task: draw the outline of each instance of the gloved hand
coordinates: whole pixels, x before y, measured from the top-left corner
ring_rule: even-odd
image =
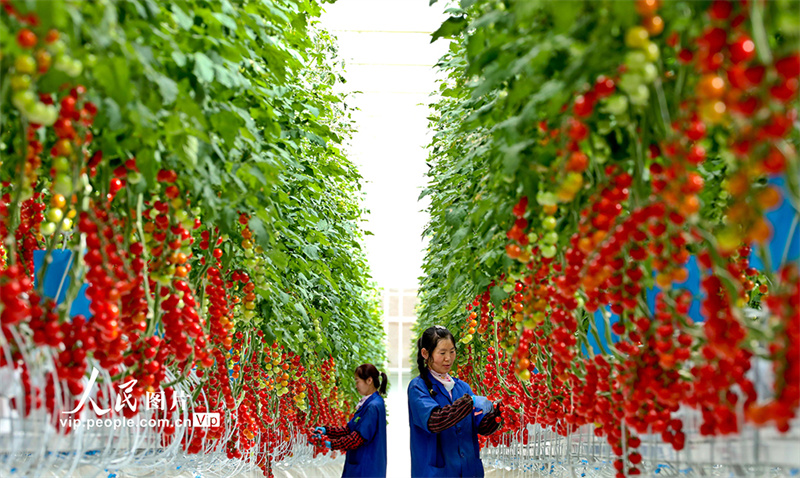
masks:
[[[474,408],[479,409],[485,414],[491,412],[493,406],[491,402],[485,397],[482,396],[472,395]]]
[[[312,439],[316,441],[321,441],[322,439],[322,435],[318,433],[316,433],[312,435]]]
[[[324,444],[326,448],[331,449],[331,442],[329,441],[325,441]]]
[[[324,435],[328,432],[327,431],[325,427],[316,427],[314,431],[320,433],[318,434]]]

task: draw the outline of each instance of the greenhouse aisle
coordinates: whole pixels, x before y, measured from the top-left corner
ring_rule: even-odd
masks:
[[[356,128],[348,153],[364,177],[365,207],[370,211],[364,228],[374,234],[366,237],[366,251],[374,277],[382,290],[415,290],[421,271],[424,246],[420,238],[428,218],[422,211],[427,205],[417,201],[425,182],[427,152],[424,148],[429,141],[427,104],[434,101],[429,92],[436,90],[434,65],[447,48],[447,42],[430,43],[430,35],[447,16],[437,14],[443,8],[429,7],[427,0],[344,0],[325,7],[327,12],[322,17],[322,25],[338,38],[339,56],[345,61],[347,83],[341,86],[345,92],[358,92],[351,103],[360,109],[353,114]],[[388,419],[388,468],[393,476],[410,476],[410,459],[406,388],[413,373],[409,368],[410,336],[396,337],[387,325],[388,340],[401,340],[394,349],[406,357],[389,356],[390,391],[386,400]],[[386,306],[383,317],[394,314]]]

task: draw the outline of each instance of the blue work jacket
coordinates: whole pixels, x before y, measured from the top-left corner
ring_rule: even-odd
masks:
[[[384,400],[378,392],[374,392],[355,413],[347,425],[351,431],[356,431],[366,441],[359,448],[347,451],[342,477],[386,478],[387,465],[386,416]]]
[[[411,476],[415,478],[432,477],[484,477],[483,465],[479,454],[478,427],[484,415],[471,413],[455,425],[439,433],[431,433],[427,426],[428,420],[434,409],[450,405],[465,394],[474,395],[469,385],[458,379],[454,378],[455,385],[452,391],[452,399],[443,385],[431,376],[431,381],[436,395],[432,397],[421,377],[416,377],[410,383],[408,389],[408,399],[411,447]]]

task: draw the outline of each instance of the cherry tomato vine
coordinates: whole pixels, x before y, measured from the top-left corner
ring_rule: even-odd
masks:
[[[228,418],[220,427],[193,427],[179,435],[172,424],[158,429],[165,447],[177,440],[187,453],[199,453],[222,440],[229,459],[253,456],[268,476],[274,463],[292,452],[286,445],[311,425],[342,423],[356,394],[349,372],[362,363],[383,363],[384,354],[377,296],[361,246],[360,176],[339,148],[351,132],[349,112],[331,86],[340,69],[331,37],[313,22],[321,7],[314,1],[141,3],[81,4],[3,0],[0,94],[2,98],[0,234],[3,238],[0,275],[0,329],[3,333],[0,366],[20,369],[25,400],[11,404],[23,417],[44,406],[59,433],[72,433],[58,421],[59,410],[75,408],[94,369],[106,370],[112,381],[97,382],[98,398],[117,394],[133,379],[130,398],[141,407],[147,393],[163,392],[172,404],[178,383],[189,384],[194,413],[217,412]],[[65,298],[56,303],[44,286],[56,254],[71,254]],[[54,354],[55,367],[41,388],[32,380],[24,356],[45,347]],[[73,315],[70,309],[85,294],[89,313]],[[129,418],[139,413],[134,405],[118,412]],[[44,257],[38,270],[34,255]]]
[[[421,291],[420,330],[438,322],[459,331],[461,362],[457,373],[481,393],[505,403],[503,432],[515,432],[532,423],[566,435],[587,424],[615,451],[618,476],[642,474],[641,434],[654,434],[678,451],[686,446],[687,435],[679,410],[690,407],[701,413],[700,435],[726,435],[740,432],[745,425],[770,425],[786,433],[800,406],[800,325],[797,234],[777,245],[777,232],[796,229],[800,205],[797,114],[800,29],[785,10],[787,2],[740,1],[662,2],[657,0],[564,2],[462,1],[433,37],[451,39],[450,51],[438,64],[446,74],[430,126],[437,132],[431,144],[429,186],[431,222],[425,233],[430,239]],[[770,394],[758,395],[750,370],[761,359],[771,364],[776,381]],[[791,206],[785,223],[771,223],[768,214],[786,203]],[[509,444],[510,433],[487,438],[494,444]]]

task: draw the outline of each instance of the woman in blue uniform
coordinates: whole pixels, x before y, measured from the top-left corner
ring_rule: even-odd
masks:
[[[426,329],[417,344],[418,351],[417,360],[420,375],[411,381],[408,388],[409,419],[411,431],[411,477],[484,477],[484,472],[477,434],[488,435],[499,429],[500,406],[496,407],[485,397],[474,395],[468,384],[448,374],[455,361],[455,341],[452,334],[444,327],[439,325]]]
[[[356,388],[362,397],[356,407],[356,412],[346,426],[336,427],[331,426],[317,427],[315,437],[321,440],[321,435],[326,435],[325,447],[338,450],[346,450],[346,458],[342,477],[356,477],[385,478],[387,463],[386,428],[386,417],[384,401],[381,395],[385,395],[388,380],[385,373],[380,373],[373,364],[363,364],[355,370]]]

